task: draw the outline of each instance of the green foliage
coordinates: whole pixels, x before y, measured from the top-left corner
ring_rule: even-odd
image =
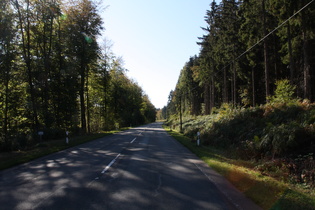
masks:
[[[213,109],[219,107],[224,103],[229,103],[234,105],[253,106],[269,102],[269,105],[283,103],[296,103],[297,98],[305,98],[314,103],[315,98],[314,89],[315,78],[314,65],[311,61],[315,58],[312,50],[315,46],[314,37],[315,29],[312,25],[315,15],[314,10],[315,4],[310,4],[302,10],[299,10],[307,4],[303,1],[277,0],[246,0],[242,1],[230,0],[223,0],[219,2],[212,1],[206,13],[205,18],[206,25],[203,29],[205,33],[198,43],[201,47],[198,56],[193,58],[194,62],[189,61],[184,66],[179,77],[175,90],[170,93],[170,99],[168,106],[168,115],[179,114],[179,104],[183,113],[192,110],[191,115],[210,114]],[[277,81],[275,89],[272,81]],[[274,92],[274,96],[269,96]]]
[[[141,124],[155,120],[155,108],[139,86],[125,75],[125,71],[121,59],[114,56],[107,45],[103,50],[98,41],[103,29],[103,21],[99,13],[99,6],[97,2],[89,0],[71,1],[29,1],[21,0],[11,1],[5,0],[0,2],[0,95],[0,150],[5,151],[25,149],[39,142],[38,131],[44,131],[43,139],[48,140],[58,138],[64,134],[66,130],[74,133],[97,132],[103,130],[108,130],[119,127]]]
[[[264,209],[312,209],[315,203],[314,194],[314,190],[302,191],[296,186],[288,185],[283,181],[288,180],[288,174],[289,168],[287,168],[288,163],[282,160],[276,161],[268,161],[255,167],[255,162],[240,160],[239,156],[233,157],[230,150],[214,148],[215,147],[197,147],[195,142],[191,142],[191,139],[184,136],[183,135],[173,131],[174,132],[169,132],[173,137],[193,152],[204,161],[212,168],[222,175],[247,196]],[[267,175],[279,178],[278,180],[267,176]],[[260,140],[257,136],[256,140]]]
[[[298,143],[296,138],[296,134],[299,129],[298,125],[295,125],[292,123],[288,124],[284,124],[276,125],[269,124],[263,131],[264,135],[262,136],[260,144],[260,148],[265,151],[272,151],[274,158],[274,155],[284,155],[286,152],[291,151],[295,148],[294,147],[298,146]]]
[[[258,169],[273,176],[280,176],[287,180],[285,173],[290,174],[291,177],[308,177],[306,181],[298,179],[298,183],[307,183],[312,186],[314,185],[313,177],[314,171],[308,166],[315,163],[308,159],[299,162],[293,158],[300,155],[304,156],[312,153],[312,159],[314,154],[315,124],[314,113],[315,105],[304,101],[293,104],[278,104],[247,108],[241,108],[235,107],[229,104],[223,104],[221,108],[215,109],[211,115],[194,117],[189,117],[185,116],[183,119],[183,133],[194,141],[197,132],[201,132],[201,140],[202,144],[224,149],[230,151],[232,156],[246,160],[253,159],[257,161],[270,160],[274,160],[283,158],[286,160],[278,166],[273,164],[274,162],[269,163],[270,167],[263,164]],[[174,117],[172,124],[179,128],[178,122]]]
[[[289,80],[279,80],[275,82],[276,87],[275,94],[272,96],[268,98],[270,104],[277,104],[286,103],[284,104],[292,103],[296,103],[297,101],[298,100],[294,98],[294,95],[296,87],[292,85],[291,85]]]
[[[315,203],[314,199],[312,199],[311,195],[290,189],[287,189],[285,193],[283,195],[277,202],[274,206],[272,206],[271,210],[286,209],[295,209],[312,210],[314,209]]]

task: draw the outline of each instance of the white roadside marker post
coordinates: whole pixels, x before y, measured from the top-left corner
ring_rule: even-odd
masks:
[[[197,132],[197,146],[200,146],[200,132]]]
[[[68,137],[69,133],[70,132],[66,131],[66,144],[70,143],[69,142],[69,135]]]
[[[40,142],[42,142],[42,137],[44,134],[44,132],[42,131],[38,131],[38,134],[40,138]]]

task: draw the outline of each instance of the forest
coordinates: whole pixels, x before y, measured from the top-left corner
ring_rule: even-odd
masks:
[[[0,0],[0,131],[0,151],[8,151],[22,149],[28,145],[35,144],[39,139],[38,132],[44,132],[43,139],[56,139],[64,136],[67,130],[73,135],[83,134],[138,125],[154,121],[156,116],[156,109],[142,89],[137,83],[126,76],[126,70],[123,66],[122,58],[116,56],[111,50],[111,42],[105,39],[101,41],[104,31],[104,21],[100,15],[102,8],[101,4],[91,0]]]
[[[170,92],[168,104],[159,113],[167,119],[167,123],[172,129],[176,129],[196,141],[196,133],[200,131],[200,137],[203,145],[222,148],[237,159],[261,161],[265,162],[256,167],[263,171],[267,168],[285,172],[284,179],[290,178],[293,183],[307,183],[315,187],[314,155],[315,151],[315,24],[315,2],[310,0],[293,1],[289,0],[223,0],[218,3],[214,1],[210,4],[205,16],[207,26],[203,28],[205,35],[199,38],[200,51],[198,55],[189,58],[182,69],[175,89]]]
[[[198,43],[201,47],[199,55],[190,58],[182,70],[175,90],[170,93],[168,110],[174,113],[174,104],[181,100],[183,105],[183,110],[189,110],[192,115],[209,114],[214,107],[218,107],[224,103],[230,103],[235,105],[254,106],[267,103],[268,99],[274,92],[276,87],[275,83],[279,80],[288,79],[291,85],[296,86],[295,96],[311,101],[315,101],[315,62],[315,31],[314,27],[315,5],[309,1],[269,0],[240,1],[230,0],[224,0],[219,4],[213,1],[205,17],[207,27],[203,28],[206,33]],[[297,11],[305,7],[301,12]]]

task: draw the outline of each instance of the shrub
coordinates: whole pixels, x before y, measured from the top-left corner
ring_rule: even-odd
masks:
[[[275,155],[283,155],[297,145],[296,138],[296,132],[300,129],[298,125],[292,123],[290,124],[286,124],[274,125],[270,124],[264,129],[264,133],[262,138],[261,139],[260,148],[267,152],[272,152],[273,159]]]
[[[195,139],[198,131],[201,133],[201,139],[203,144],[229,149],[234,149],[236,153],[240,154],[242,159],[248,159],[255,158],[256,160],[262,157],[289,157],[310,152],[315,149],[315,106],[308,101],[286,104],[285,103],[269,104],[263,106],[246,108],[236,107],[229,104],[223,104],[220,108],[216,108],[211,115],[203,116],[185,116],[183,122],[183,131],[186,136]],[[289,100],[281,92],[288,89],[283,88],[291,85],[285,81],[283,83],[277,82],[279,88],[274,98],[282,102],[288,101],[292,101],[292,93],[289,94]],[[173,118],[173,124],[178,124],[178,119]]]
[[[298,100],[294,98],[294,94],[296,87],[292,85],[291,85],[289,80],[285,79],[286,80],[280,80],[276,81],[275,85],[276,85],[275,95],[267,98],[268,99],[270,104],[283,104],[296,103]]]

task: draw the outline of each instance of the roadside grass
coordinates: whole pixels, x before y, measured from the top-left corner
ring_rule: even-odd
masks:
[[[116,133],[123,130],[130,129],[125,127],[124,129],[113,131],[109,131],[98,133],[87,135],[71,137],[69,139],[69,143],[66,145],[65,138],[61,139],[46,141],[41,142],[30,148],[24,150],[9,152],[0,153],[0,170],[6,169],[17,165],[22,164],[41,157],[76,146],[102,137]]]
[[[196,146],[196,143],[192,142],[191,139],[175,131],[172,131],[164,127],[165,130],[169,132],[169,134],[194,153],[212,168],[222,175],[249,198],[264,209],[271,209],[275,210],[288,209],[302,210],[309,209],[315,209],[315,199],[314,192],[306,192],[301,189],[268,176],[264,176],[259,171],[254,170],[255,164],[248,161],[233,159],[228,157],[223,150],[215,149],[208,146]]]

